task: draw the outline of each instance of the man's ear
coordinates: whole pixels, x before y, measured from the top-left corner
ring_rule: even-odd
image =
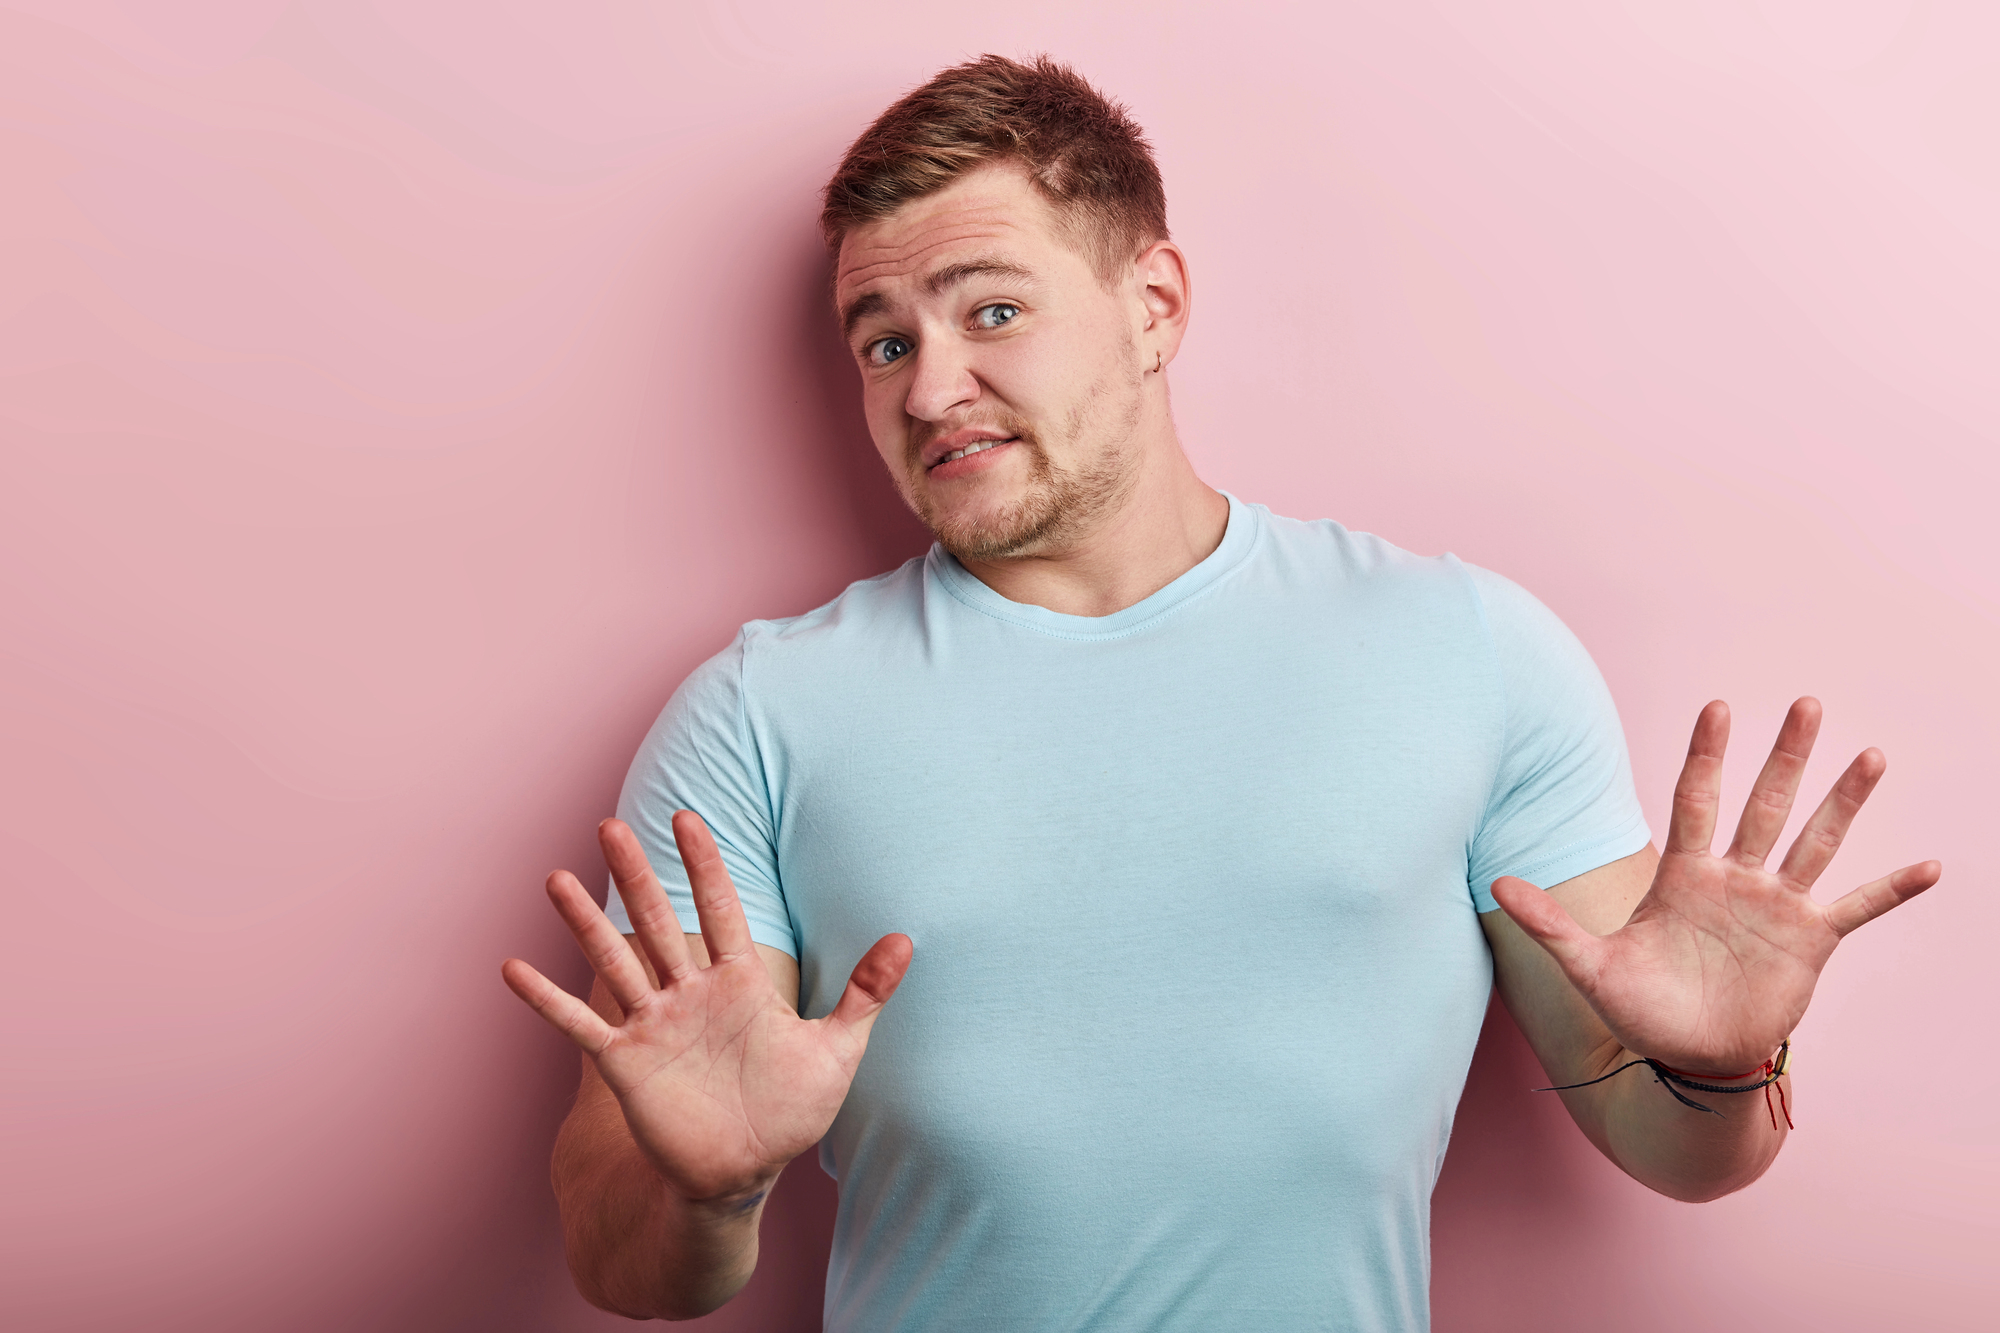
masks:
[[[1146,316],[1141,342],[1146,361],[1161,365],[1173,360],[1184,335],[1190,312],[1191,291],[1186,257],[1172,241],[1160,240],[1148,247],[1134,260],[1134,272]]]

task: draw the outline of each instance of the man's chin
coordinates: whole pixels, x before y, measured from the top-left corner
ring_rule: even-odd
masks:
[[[1032,555],[1047,543],[1062,519],[1060,509],[1046,494],[1029,493],[1001,503],[958,504],[920,510],[920,515],[946,550],[961,560],[997,560]]]

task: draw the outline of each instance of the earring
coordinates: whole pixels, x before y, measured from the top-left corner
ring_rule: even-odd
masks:
[[[1163,368],[1163,357],[1161,352],[1156,349],[1156,365],[1154,369],[1154,373],[1160,373]]]

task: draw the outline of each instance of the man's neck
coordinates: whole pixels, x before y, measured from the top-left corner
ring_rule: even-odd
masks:
[[[1125,496],[1086,530],[1056,550],[1007,559],[961,561],[968,570],[1004,598],[1066,614],[1091,617],[1107,616],[1144,600],[1200,563],[1220,545],[1228,525],[1228,499],[1201,481],[1176,443],[1166,458],[1155,453]]]

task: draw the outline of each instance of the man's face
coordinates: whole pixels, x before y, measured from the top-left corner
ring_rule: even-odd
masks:
[[[845,237],[838,257],[835,298],[863,378],[865,409],[873,439],[905,499],[948,549],[962,558],[988,560],[1058,551],[1123,497],[1135,476],[1145,373],[1138,341],[1146,320],[1143,286],[1127,274],[1108,287],[1060,227],[1056,214],[1018,166],[1002,162],[981,169]]]

